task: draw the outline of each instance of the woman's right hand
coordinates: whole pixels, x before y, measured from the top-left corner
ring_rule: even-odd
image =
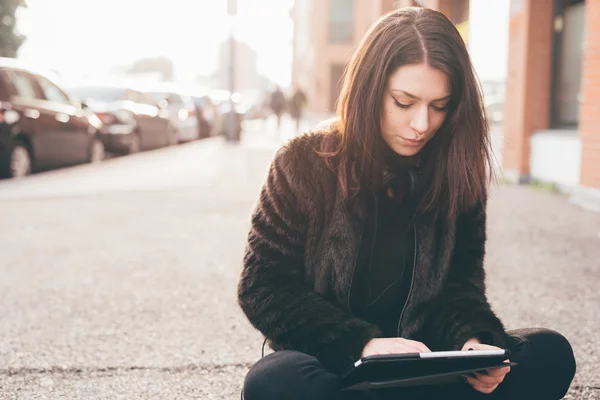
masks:
[[[369,341],[364,348],[361,357],[365,357],[371,355],[393,354],[410,353],[419,353],[432,352],[425,344],[417,341],[400,338],[374,338]]]

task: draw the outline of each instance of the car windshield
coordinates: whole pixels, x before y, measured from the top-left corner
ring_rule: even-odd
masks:
[[[168,104],[173,105],[184,106],[189,100],[176,93],[151,92],[147,94],[149,94],[155,101],[160,102],[166,100]]]
[[[157,102],[159,102],[166,99],[169,95],[167,93],[155,92],[146,93],[149,95]]]
[[[194,103],[199,106],[204,107],[208,107],[211,105],[210,100],[208,96],[202,96],[200,97],[194,97]]]
[[[107,102],[111,102],[124,100],[128,100],[126,89],[122,88],[104,87],[78,87],[76,88],[71,88],[69,92],[82,101],[93,100],[97,100]]]

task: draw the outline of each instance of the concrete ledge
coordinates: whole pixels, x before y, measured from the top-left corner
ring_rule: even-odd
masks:
[[[600,189],[587,187],[583,186],[578,186],[571,191],[572,194],[570,198],[570,202],[590,211],[600,212]]]
[[[577,130],[547,130],[534,132],[530,139],[531,146],[530,159],[530,174],[533,180],[544,182],[554,183],[569,192],[580,184],[581,166],[581,154],[582,144]]]

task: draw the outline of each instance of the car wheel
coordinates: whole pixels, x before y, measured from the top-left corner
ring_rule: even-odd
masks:
[[[96,138],[93,138],[91,144],[90,148],[89,161],[91,163],[98,163],[104,160],[105,156],[105,148],[103,143],[100,139]]]
[[[171,146],[175,145],[179,143],[179,132],[177,128],[172,127],[168,132],[168,145]]]
[[[141,142],[140,135],[137,133],[131,137],[131,141],[130,141],[127,153],[132,154],[140,152],[141,148]]]
[[[201,120],[198,124],[199,139],[204,139],[210,137],[210,134],[211,128],[207,121]]]
[[[28,148],[25,144],[21,142],[17,142],[13,147],[10,155],[9,174],[11,178],[21,178],[31,174],[32,168],[32,162],[31,155]]]

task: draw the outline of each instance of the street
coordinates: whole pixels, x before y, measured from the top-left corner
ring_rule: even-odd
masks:
[[[48,172],[15,181],[0,181],[1,228],[0,233],[0,399],[45,399],[169,399],[174,398],[237,399],[246,371],[261,356],[262,336],[251,327],[237,305],[236,288],[251,213],[270,160],[280,142],[293,135],[291,121],[286,120],[281,138],[275,136],[273,121],[248,123],[241,145],[226,143],[220,137],[110,160],[101,163]],[[541,326],[561,331],[573,344],[579,369],[568,399],[600,399],[600,338],[600,291],[600,215],[569,204],[567,197],[527,187],[501,185],[492,190],[488,214],[488,247],[486,261],[489,299],[508,329]]]

